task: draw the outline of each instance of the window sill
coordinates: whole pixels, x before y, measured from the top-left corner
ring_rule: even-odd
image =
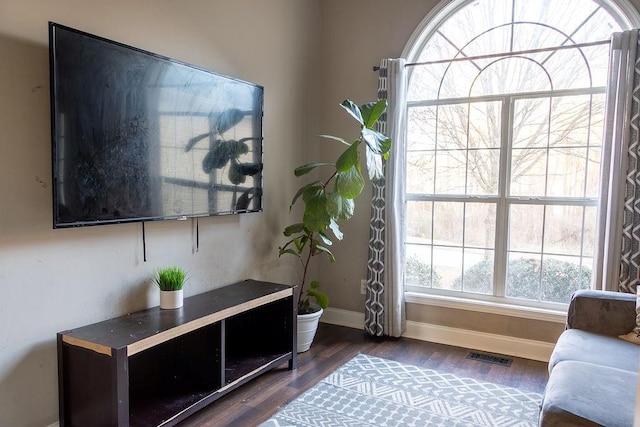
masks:
[[[414,292],[405,292],[404,296],[407,303],[442,307],[486,313],[557,323],[566,324],[566,310],[559,310],[520,306],[516,305],[491,301],[484,301],[472,300],[449,296],[426,294]]]

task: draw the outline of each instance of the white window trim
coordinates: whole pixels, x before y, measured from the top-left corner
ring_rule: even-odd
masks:
[[[566,304],[559,304],[560,307],[556,309],[534,307],[495,301],[485,301],[476,299],[472,300],[466,298],[446,295],[440,295],[433,293],[423,293],[408,291],[404,292],[405,302],[421,305],[432,306],[463,310],[514,317],[549,322],[564,324],[566,323]]]

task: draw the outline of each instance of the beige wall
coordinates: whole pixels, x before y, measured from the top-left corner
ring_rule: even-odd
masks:
[[[325,77],[331,84],[326,84],[321,103],[326,113],[322,125],[323,132],[354,136],[351,124],[334,105],[348,96],[359,103],[372,100],[376,97],[377,74],[371,71],[373,66],[378,64],[381,58],[399,57],[416,27],[438,2],[434,0],[370,0],[364,8],[362,0],[322,0],[322,31],[324,70],[331,75]],[[345,240],[334,247],[337,262],[332,265],[327,261],[321,261],[320,279],[328,293],[332,307],[363,313],[364,298],[360,293],[360,280],[366,278],[369,207],[364,197],[356,202],[356,212],[352,222],[343,226]],[[407,319],[413,321],[548,342],[554,342],[563,329],[561,324],[461,310],[412,304],[408,304]],[[324,154],[329,158],[330,149],[325,149]],[[640,1],[632,0],[637,9]]]
[[[323,110],[322,132],[343,137],[349,141],[358,136],[351,119],[338,106],[346,97],[359,104],[376,99],[378,76],[371,67],[379,65],[380,59],[399,57],[410,36],[428,12],[437,4],[437,0],[372,0],[366,2],[367,7],[362,7],[363,2],[359,0],[322,0],[322,53],[325,84],[321,101]],[[367,186],[361,198],[356,201],[355,214],[351,221],[340,226],[345,235],[344,240],[336,244],[332,249],[336,257],[336,263],[331,263],[323,258],[320,263],[320,280],[330,299],[332,307],[363,313],[364,298],[360,293],[360,280],[366,278],[369,208],[367,199],[372,190]],[[322,156],[335,157],[334,145],[323,144]]]
[[[319,28],[319,5],[318,1],[280,0],[115,0],[103,1],[59,0],[3,0],[0,4],[0,246],[0,366],[0,426],[46,426],[56,421],[58,413],[55,333],[158,304],[158,295],[150,280],[156,267],[174,263],[185,267],[191,276],[184,293],[191,295],[247,278],[293,283],[298,272],[291,261],[277,260],[277,248],[281,230],[288,221],[288,203],[295,190],[291,170],[308,156],[301,143],[315,126],[315,82]],[[132,224],[56,230],[52,229],[49,103],[48,21],[53,21],[265,86],[265,209],[263,213],[200,219],[200,251],[193,253],[194,241],[190,221],[146,223],[147,262],[143,262],[140,224]]]

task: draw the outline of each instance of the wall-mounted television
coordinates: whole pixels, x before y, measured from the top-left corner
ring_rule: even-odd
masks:
[[[263,87],[54,23],[49,23],[51,103],[53,197],[53,228],[207,216],[262,211],[263,104]]]

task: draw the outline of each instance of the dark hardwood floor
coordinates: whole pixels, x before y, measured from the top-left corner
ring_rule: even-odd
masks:
[[[358,353],[362,353],[462,376],[519,388],[525,390],[542,393],[547,381],[547,363],[514,357],[510,367],[467,359],[468,349],[404,338],[377,340],[368,337],[360,330],[321,323],[310,351],[298,355],[298,369],[290,372],[285,364],[242,386],[179,424],[180,427],[210,426],[255,426],[266,420],[275,412]]]

